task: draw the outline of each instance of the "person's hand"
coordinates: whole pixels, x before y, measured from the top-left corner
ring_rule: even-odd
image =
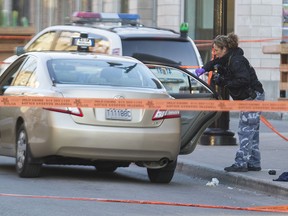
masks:
[[[195,71],[195,73],[198,77],[205,73],[206,72],[205,69],[201,68],[197,68]]]
[[[226,85],[226,81],[225,78],[218,73],[216,73],[213,77],[213,79],[216,85],[221,86],[225,86]]]

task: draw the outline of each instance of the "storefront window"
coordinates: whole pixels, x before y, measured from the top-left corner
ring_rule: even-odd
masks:
[[[189,35],[195,42],[201,55],[203,62],[209,61],[211,57],[211,40],[215,37],[214,32],[214,4],[215,0],[185,0],[185,13],[184,20],[189,23]],[[234,31],[234,0],[223,0],[223,4],[226,5],[224,13],[225,13],[225,17],[224,21],[226,22],[224,26],[227,33]]]
[[[124,13],[128,13],[129,9],[129,0],[121,0],[121,12]]]

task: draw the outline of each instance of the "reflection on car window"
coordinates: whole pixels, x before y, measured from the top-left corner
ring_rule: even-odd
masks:
[[[71,46],[71,38],[74,37],[80,37],[80,33],[79,32],[63,31],[60,35],[56,42],[54,50],[59,51],[67,50],[72,51],[76,51],[77,49],[77,47],[75,46]],[[95,47],[91,47],[88,49],[92,52],[107,54],[108,54],[109,48],[109,44],[108,39],[102,36],[94,34],[89,34],[89,37],[91,37],[95,39]]]
[[[26,57],[23,57],[14,62],[13,65],[4,72],[2,76],[4,76],[5,77],[2,83],[1,84],[1,93],[5,92],[8,87],[13,83],[19,71],[19,69],[23,63],[25,61]]]
[[[161,84],[149,69],[143,65],[133,62],[111,62],[99,60],[76,59],[54,59],[49,61],[48,62],[48,68],[52,81],[56,84],[66,84],[89,85],[99,85],[120,86],[127,87],[148,88],[152,88],[156,89],[163,88]]]
[[[193,77],[188,75],[179,69],[165,66],[161,66],[151,65],[149,67],[150,69],[161,82],[164,86],[168,92],[168,93],[173,94],[177,93],[186,94],[207,93],[211,93],[211,91],[203,85],[203,84]]]
[[[71,46],[71,38],[74,37],[79,37],[79,32],[69,32],[63,31],[57,39],[54,50],[58,51],[71,50],[77,50],[77,47],[73,46]]]
[[[32,57],[29,57],[24,63],[20,69],[19,73],[17,75],[12,84],[14,86],[26,86],[28,84],[29,80],[36,69],[37,63],[36,59]]]
[[[56,32],[54,31],[52,32],[48,32],[42,35],[31,44],[27,49],[27,51],[42,51],[51,50],[51,46],[53,42],[54,38],[56,34]]]
[[[159,58],[166,61],[165,62],[171,61],[172,62],[183,65],[187,65],[194,66],[198,64],[197,56],[191,42],[187,41],[167,40],[146,40],[141,38],[141,39],[126,40],[122,39],[123,55],[127,56],[131,56],[136,58],[139,60],[147,60],[151,61],[154,60],[154,63]],[[149,59],[145,58],[149,57]]]

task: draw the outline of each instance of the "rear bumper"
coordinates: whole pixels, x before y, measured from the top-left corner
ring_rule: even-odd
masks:
[[[164,121],[162,125],[156,128],[120,128],[84,125],[72,123],[71,118],[70,121],[63,121],[46,126],[46,130],[42,130],[41,134],[34,130],[28,131],[30,147],[33,157],[38,158],[49,156],[57,156],[72,157],[93,160],[107,160],[136,162],[139,161],[157,161],[163,158],[167,158],[170,160],[175,160],[179,154],[180,146],[180,119],[168,119]]]

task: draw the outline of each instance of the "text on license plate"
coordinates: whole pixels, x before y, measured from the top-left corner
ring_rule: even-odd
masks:
[[[111,120],[118,120],[131,121],[132,119],[132,114],[130,109],[116,109],[108,108],[110,109],[105,109],[105,118]]]

